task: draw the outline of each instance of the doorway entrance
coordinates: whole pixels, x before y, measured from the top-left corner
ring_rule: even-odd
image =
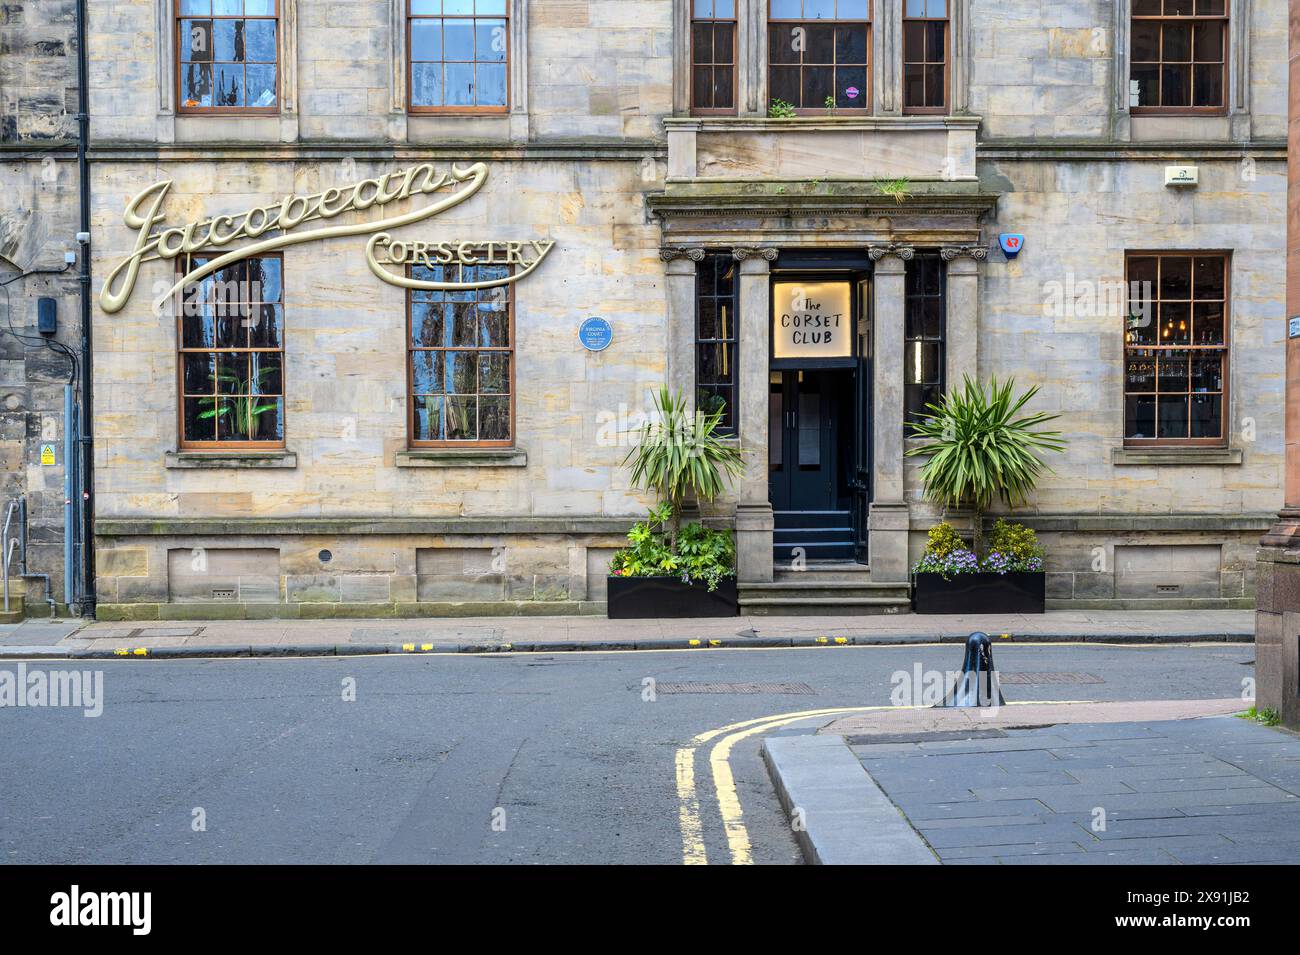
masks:
[[[774,512],[774,562],[778,568],[796,566],[809,560],[867,562],[867,519],[870,497],[870,279],[855,262],[850,267],[810,269],[774,269],[771,288],[772,344],[769,380],[769,496]]]

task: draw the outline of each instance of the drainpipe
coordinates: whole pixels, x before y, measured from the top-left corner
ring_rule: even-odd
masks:
[[[77,0],[78,92],[78,167],[80,183],[80,228],[78,239],[81,244],[80,282],[82,333],[81,347],[82,397],[80,421],[81,466],[79,471],[80,483],[80,529],[83,584],[81,610],[84,616],[95,616],[95,587],[93,533],[93,455],[92,432],[93,410],[92,323],[90,244],[91,217],[90,202],[90,186],[87,155],[89,130],[87,27],[87,0]]]

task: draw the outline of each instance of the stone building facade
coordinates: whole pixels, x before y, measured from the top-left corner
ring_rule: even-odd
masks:
[[[65,257],[78,254],[78,180],[75,151],[77,99],[75,6],[73,0],[40,0],[0,5],[0,287],[0,471],[3,481],[0,521],[11,504],[26,503],[26,578],[21,577],[21,552],[16,549],[10,571],[10,596],[26,596],[26,607],[13,601],[11,614],[47,615],[51,598],[64,613],[64,491],[65,447],[64,386],[71,374],[70,358],[58,346],[76,351],[80,340],[80,310],[76,266]],[[49,342],[37,333],[38,300],[54,300],[58,330]],[[16,510],[10,522],[10,540],[22,539]]]
[[[746,472],[706,516],[736,530],[743,603],[753,612],[906,610],[908,571],[939,511],[923,501],[905,418],[967,375],[1040,386],[1033,408],[1059,413],[1070,446],[1017,517],[1038,529],[1048,549],[1049,599],[1063,607],[1250,607],[1254,545],[1281,503],[1283,279],[1276,268],[1285,222],[1285,10],[1253,0],[1112,0],[838,0],[283,0],[91,0],[90,25],[95,314],[97,561],[100,616],[122,618],[600,612],[609,556],[649,502],[620,465],[649,394],[664,382],[724,413],[746,455]],[[608,348],[583,347],[578,327],[597,316],[613,330]]]

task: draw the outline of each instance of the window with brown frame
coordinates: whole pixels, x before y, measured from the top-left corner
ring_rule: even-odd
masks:
[[[1130,91],[1131,112],[1221,112],[1226,105],[1229,0],[1133,0]]]
[[[1129,310],[1125,334],[1125,438],[1127,444],[1223,445],[1226,435],[1228,350],[1229,342],[1229,255],[1219,252],[1141,253],[1128,253],[1126,263]]]
[[[692,112],[697,113],[734,113],[736,109],[735,94],[736,32],[735,0],[693,0],[691,31],[692,85]]]
[[[904,112],[911,114],[946,114],[948,107],[948,49],[949,43],[948,0],[904,0],[903,41],[903,98]]]
[[[264,255],[235,262],[182,289],[178,319],[179,369],[181,395],[180,428],[181,448],[223,450],[233,447],[284,447],[284,317],[283,264],[280,255]],[[192,257],[183,271],[190,271],[207,263],[211,258]]]
[[[784,103],[800,112],[815,113],[832,109],[857,113],[867,112],[870,107],[871,0],[769,0],[769,107]]]
[[[407,0],[409,108],[411,112],[506,112],[509,100],[509,0]]]
[[[927,406],[938,403],[942,398],[945,386],[946,342],[946,268],[938,252],[918,252],[905,266],[904,304],[904,417],[909,429],[924,415],[931,413]]]
[[[696,406],[705,413],[721,413],[717,433],[735,435],[738,427],[737,388],[738,331],[736,323],[737,264],[731,253],[710,253],[697,265],[696,278]]]
[[[411,446],[448,446],[509,447],[513,434],[514,363],[511,286],[462,290],[409,290],[408,295],[408,333],[409,431]],[[509,276],[507,265],[450,265],[410,267],[410,277],[421,281],[488,282]]]
[[[177,111],[181,113],[228,113],[235,112],[276,113],[279,107],[278,30],[278,0],[176,0]]]

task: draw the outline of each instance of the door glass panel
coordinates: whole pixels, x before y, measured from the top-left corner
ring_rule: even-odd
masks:
[[[782,385],[777,375],[777,381],[772,384],[769,397],[769,469],[775,471],[781,470],[783,463],[783,417],[784,411]]]
[[[818,468],[821,463],[821,394],[801,391],[798,400],[798,463],[800,467]]]

